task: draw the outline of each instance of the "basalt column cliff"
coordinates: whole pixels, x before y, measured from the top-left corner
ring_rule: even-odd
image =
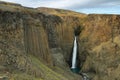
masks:
[[[80,32],[79,36],[77,36],[78,50],[79,63],[78,67],[80,68],[80,73],[86,73],[89,77],[89,79],[94,80],[118,80],[120,79],[119,75],[120,75],[119,69],[120,71],[120,16],[118,15],[114,15],[92,14],[88,15],[75,12],[66,10],[55,9],[47,8],[32,8],[24,7],[18,4],[2,2],[0,2],[0,78],[2,79],[15,80],[82,80],[82,79],[81,75],[73,73],[70,69],[71,61],[70,63],[74,39],[74,30],[79,26],[81,27],[77,29],[79,33]]]

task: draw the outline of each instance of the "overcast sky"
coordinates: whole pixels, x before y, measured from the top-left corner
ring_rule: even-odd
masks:
[[[35,7],[45,7],[56,8],[67,9],[75,11],[89,14],[90,13],[97,13],[101,14],[99,13],[114,14],[120,14],[120,0],[3,0],[1,1],[6,1],[22,4],[24,6],[37,8]]]

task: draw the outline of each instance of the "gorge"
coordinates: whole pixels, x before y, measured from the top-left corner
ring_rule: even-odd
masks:
[[[73,49],[74,39],[75,34],[79,34],[76,39],[77,41],[78,46],[77,50],[79,53],[77,57],[78,57],[78,63],[77,67],[79,67],[81,72],[83,76],[87,74],[90,80],[119,80],[120,78],[120,56],[120,15],[106,14],[87,14],[79,13],[67,10],[47,8],[33,8],[23,7],[22,5],[18,4],[4,2],[0,2],[0,78],[6,78],[9,80],[82,80],[82,76],[72,73],[70,69],[72,65],[72,62],[71,53]],[[75,29],[76,33],[74,34]]]

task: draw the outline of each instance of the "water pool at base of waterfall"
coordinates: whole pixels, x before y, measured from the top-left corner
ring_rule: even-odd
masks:
[[[79,73],[80,72],[80,68],[71,68],[71,71],[74,73]]]

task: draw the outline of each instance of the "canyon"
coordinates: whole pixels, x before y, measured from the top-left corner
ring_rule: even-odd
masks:
[[[82,76],[78,74],[72,73],[70,69],[71,67],[72,57],[71,59],[74,40],[74,33],[75,29],[78,33],[80,33],[78,37],[77,35],[78,47],[78,57],[79,59],[77,68],[78,67],[80,68],[80,72],[85,73],[89,76],[90,80],[119,80],[120,78],[120,42],[120,15],[106,14],[86,14],[75,12],[69,10],[55,9],[42,7],[38,8],[33,8],[25,7],[19,4],[10,3],[4,2],[0,2],[0,77],[6,78],[9,80],[82,80]]]

